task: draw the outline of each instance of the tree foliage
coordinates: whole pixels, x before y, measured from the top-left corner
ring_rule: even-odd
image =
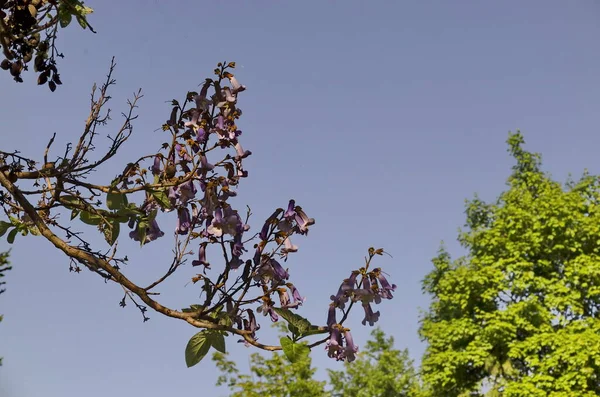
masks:
[[[371,332],[371,340],[367,341],[364,350],[357,355],[357,360],[353,363],[344,363],[344,369],[340,371],[328,370],[330,382],[332,386],[332,397],[414,397],[419,396],[421,392],[417,374],[413,367],[412,361],[409,357],[408,351],[394,349],[394,337],[387,337],[381,329],[376,328]]]
[[[423,318],[420,333],[428,345],[422,364],[423,379],[433,396],[598,396],[600,392],[600,179],[586,173],[578,180],[561,185],[541,170],[541,156],[525,151],[523,136],[518,133],[508,136],[509,150],[516,162],[508,182],[508,188],[495,203],[486,203],[476,198],[466,204],[466,229],[458,239],[469,254],[454,261],[443,248],[433,261],[434,269],[424,280],[423,289],[433,297],[430,309]]]
[[[217,381],[217,386],[227,386],[230,391],[229,397],[260,397],[264,396],[279,397],[334,397],[338,396],[359,397],[398,397],[419,396],[419,386],[416,373],[406,351],[394,350],[393,337],[387,337],[378,327],[371,332],[371,339],[366,343],[364,351],[358,353],[354,363],[345,363],[342,371],[328,370],[329,382],[314,380],[315,369],[312,365],[310,357],[291,363],[283,354],[273,353],[269,359],[257,353],[250,355],[250,374],[241,374],[235,362],[228,360],[227,354],[215,353],[213,359],[221,373]]]

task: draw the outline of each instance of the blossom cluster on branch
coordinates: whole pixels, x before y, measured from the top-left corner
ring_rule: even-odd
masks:
[[[355,303],[361,303],[365,314],[362,325],[374,325],[381,315],[370,306],[391,298],[396,286],[389,283],[380,268],[370,269],[372,258],[385,252],[371,247],[364,265],[343,282],[329,307],[326,325],[316,326],[295,312],[305,300],[291,280],[290,269],[283,266],[298,248],[294,243],[297,237],[306,235],[315,222],[292,198],[285,207],[276,209],[256,231],[250,228],[251,209],[242,214],[230,204],[230,198],[237,196],[240,184],[249,176],[243,161],[253,153],[241,146],[242,131],[237,127],[243,111],[238,107],[238,98],[246,89],[232,73],[236,63],[223,61],[214,71],[215,77],[206,79],[198,92],[188,92],[183,103],[173,99],[170,116],[161,129],[169,137],[158,152],[143,156],[127,164],[119,175],[106,185],[90,183],[89,178],[121,149],[131,135],[140,91],[129,102],[129,111],[116,135],[109,136],[110,146],[100,158],[92,159],[100,129],[110,120],[110,110],[103,112],[109,99],[108,88],[116,82],[112,78],[114,62],[104,85],[93,90],[90,113],[79,140],[54,159],[49,158],[54,137],[48,142],[42,163],[27,158],[17,151],[0,151],[0,203],[7,219],[0,221],[0,236],[7,234],[8,243],[13,243],[18,234],[42,235],[71,259],[70,269],[79,272],[82,266],[123,287],[124,292],[121,307],[132,301],[147,321],[147,307],[167,316],[183,320],[202,330],[192,337],[186,349],[187,366],[195,365],[212,348],[225,351],[225,335],[238,335],[243,343],[267,350],[283,350],[290,359],[297,359],[313,347],[325,343],[329,358],[352,361],[357,350],[349,330],[343,325]],[[157,216],[160,212],[175,217],[173,260],[161,276],[148,286],[142,287],[125,276],[123,268],[129,258],[119,256],[118,244],[122,225],[129,228],[128,237],[144,246],[170,234],[162,230]],[[157,301],[157,287],[186,264],[199,270],[190,278],[201,287],[201,300],[182,310],[167,308]],[[281,346],[261,344],[256,334],[260,328],[255,312],[277,322],[281,318],[287,321],[290,335],[280,340]],[[108,245],[108,249],[96,250],[73,223],[75,219],[97,228]],[[301,339],[327,333],[325,338],[309,344]],[[208,254],[219,251],[221,265]],[[337,322],[336,311],[341,311],[342,318]]]

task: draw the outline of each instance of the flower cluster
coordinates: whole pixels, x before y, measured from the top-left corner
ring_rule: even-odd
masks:
[[[350,300],[350,305],[360,302],[364,311],[363,325],[368,324],[372,327],[379,319],[380,315],[379,311],[374,312],[370,303],[380,304],[383,299],[393,299],[392,293],[396,288],[396,284],[390,284],[379,267],[369,271],[368,268],[373,255],[383,253],[383,250],[371,250],[367,265],[359,270],[352,271],[349,278],[345,279],[340,286],[336,295],[332,295],[327,318],[327,325],[330,335],[326,345],[329,357],[339,360],[354,361],[354,354],[358,349],[354,344],[350,331],[337,322],[336,310],[341,310],[344,314],[344,320],[350,308],[346,310],[346,305]]]
[[[159,210],[176,213],[177,219],[174,235],[183,247],[193,241],[197,242],[197,257],[190,265],[203,267],[203,275],[192,280],[205,280],[203,291],[207,294],[205,307],[208,312],[217,311],[225,304],[228,318],[246,336],[241,341],[247,344],[257,341],[256,332],[260,329],[255,312],[276,321],[282,316],[288,320],[294,316],[289,310],[298,309],[305,300],[290,279],[289,269],[283,267],[290,255],[299,250],[293,242],[297,235],[307,235],[311,226],[316,224],[294,200],[289,200],[287,208],[278,208],[266,220],[256,234],[248,236],[250,211],[245,219],[231,206],[229,199],[236,196],[240,180],[249,176],[242,162],[253,153],[242,147],[240,140],[242,133],[235,123],[243,113],[237,105],[238,95],[246,89],[228,70],[232,65],[221,66],[214,72],[219,76],[218,80],[206,79],[199,93],[189,93],[184,107],[174,100],[171,115],[163,127],[163,131],[171,131],[172,143],[163,145],[164,151],[153,156],[150,171],[159,190],[149,191],[141,212],[145,215],[129,226],[133,229],[130,237],[145,244],[164,235],[155,218]],[[353,361],[358,348],[354,344],[350,330],[343,325],[351,306],[360,302],[364,310],[363,324],[375,325],[379,318],[379,311],[374,312],[371,303],[379,304],[383,299],[391,299],[396,286],[389,283],[379,267],[369,271],[369,264],[374,255],[381,255],[383,250],[370,249],[366,266],[353,272],[341,285],[336,295],[331,297],[326,327],[321,327],[321,332],[330,332],[326,347],[329,356],[338,360]],[[215,282],[205,272],[213,270],[207,256],[208,245],[218,245],[225,259],[225,265]],[[209,160],[219,149],[227,151],[222,160],[212,162]],[[230,271],[241,273],[232,281],[229,277]],[[338,322],[335,315],[339,309],[344,317]],[[250,242],[254,242],[252,253],[247,257]],[[245,306],[258,303],[254,310]],[[214,298],[219,302],[209,307]],[[189,109],[184,108],[187,103],[193,106]],[[223,86],[226,79],[231,86]],[[215,93],[209,96],[211,87]]]
[[[221,64],[217,70],[218,80],[206,79],[199,93],[189,93],[187,102],[194,105],[187,110],[174,100],[171,116],[162,129],[172,133],[172,144],[163,146],[166,152],[156,154],[149,169],[156,185],[166,186],[160,194],[149,193],[142,212],[146,214],[145,220],[130,224],[132,240],[148,243],[164,235],[156,220],[157,210],[177,213],[177,222],[174,232],[176,239],[199,240],[197,258],[191,262],[192,266],[202,266],[205,271],[212,269],[206,255],[208,244],[221,245],[226,259],[225,275],[244,266],[243,273],[226,293],[222,287],[214,287],[221,299],[233,304],[231,318],[240,330],[248,331],[253,339],[259,327],[252,309],[239,307],[250,302],[261,303],[256,311],[276,322],[280,318],[275,311],[276,299],[282,309],[296,309],[305,301],[290,279],[289,271],[281,265],[299,248],[291,242],[294,235],[308,235],[309,227],[315,223],[294,200],[290,200],[286,209],[280,207],[267,219],[259,232],[253,236],[246,237],[251,227],[227,201],[235,196],[241,179],[249,175],[242,162],[253,153],[242,147],[240,140],[242,133],[235,124],[243,112],[237,105],[238,95],[247,89],[227,70],[234,66]],[[255,298],[236,301],[235,292],[242,291],[244,283],[260,288],[261,294]],[[219,161],[212,163],[208,159],[219,149],[233,149]],[[256,240],[252,257],[244,260],[251,240]],[[222,83],[229,80],[229,88]],[[209,96],[212,87],[215,94]]]

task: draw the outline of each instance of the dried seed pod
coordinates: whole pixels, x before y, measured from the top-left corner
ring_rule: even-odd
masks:
[[[0,64],[0,68],[2,68],[4,70],[9,70],[7,69],[11,68],[11,63],[8,59],[4,59]]]
[[[12,76],[17,77],[19,76],[21,71],[22,71],[23,67],[22,63],[19,61],[15,62],[13,62],[10,68],[10,72]]]
[[[48,79],[47,75],[44,73],[43,73],[38,76],[38,80],[37,81],[38,85],[42,85],[46,83]]]
[[[165,174],[168,180],[174,177],[176,173],[176,169],[175,165],[171,164],[169,164],[165,169]]]

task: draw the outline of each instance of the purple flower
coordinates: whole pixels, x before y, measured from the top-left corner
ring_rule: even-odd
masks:
[[[217,118],[216,128],[220,130],[224,130],[225,128],[224,122],[225,120],[223,116],[224,115],[219,115]]]
[[[277,281],[281,281],[286,280],[290,277],[289,276],[288,272],[274,259],[270,259],[270,264],[272,268],[273,272],[273,278]]]
[[[206,247],[207,243],[201,243],[199,249],[199,255],[198,260],[196,260],[192,261],[192,266],[199,266],[201,265],[205,267],[210,269],[210,264],[206,259]]]
[[[214,165],[208,163],[207,157],[205,155],[201,155],[200,158],[200,168],[198,168],[202,171],[209,171],[214,169]]]
[[[191,222],[189,210],[186,208],[178,208],[177,213],[178,211],[178,217],[176,229],[176,233],[181,235],[185,235],[189,233],[191,225]]]
[[[175,206],[177,201],[179,197],[179,192],[175,188],[171,186],[168,190],[168,198],[170,202],[171,206]]]
[[[233,75],[230,74],[226,76],[228,77],[234,93],[236,93],[244,91],[247,88],[243,85],[241,85]]]
[[[208,233],[217,237],[219,237],[223,235],[223,219],[222,212],[221,208],[216,208],[215,213],[210,225],[208,226],[207,231]]]
[[[231,243],[231,247],[232,255],[239,257],[243,254],[243,252],[247,251],[244,247],[242,240],[242,235],[243,234],[239,233],[234,237],[234,241]]]
[[[269,231],[271,223],[270,218],[268,219],[267,219],[262,228],[259,234],[259,238],[263,241],[267,241]]]
[[[344,338],[346,342],[346,347],[344,351],[344,355],[347,361],[351,362],[355,360],[355,354],[358,350],[358,347],[354,344],[352,336],[349,330],[347,328],[344,332]]]
[[[251,309],[245,309],[248,315],[248,319],[243,319],[243,327],[245,331],[250,331],[250,335],[253,340],[257,340],[256,335],[256,331],[260,329],[260,325],[256,321],[255,315]],[[243,342],[248,347],[249,343],[242,339],[237,342]],[[239,315],[238,318],[238,328],[240,328],[239,321]]]
[[[332,326],[330,332],[330,336],[326,343],[326,349],[330,358],[334,358],[339,361],[343,359],[343,341],[341,335],[340,330],[338,326]]]
[[[298,247],[292,244],[290,239],[288,238],[290,237],[286,237],[284,241],[284,248],[281,250],[283,259],[287,261],[287,257],[288,253],[298,252]]]
[[[187,203],[190,200],[194,198],[197,191],[196,187],[194,186],[193,181],[192,179],[191,179],[187,181],[178,186],[179,196],[180,202],[183,204]]]
[[[334,304],[330,304],[329,307],[327,319],[327,325],[330,329],[334,324],[337,324],[336,315],[336,308]]]
[[[284,218],[287,220],[292,220],[294,219],[296,215],[295,208],[295,200],[291,199],[290,201],[289,199],[288,207],[285,213],[284,214]]]
[[[216,105],[219,107],[225,107],[228,102],[229,103],[235,104],[237,100],[237,96],[233,93],[229,87],[224,87],[221,92],[221,94],[226,98],[224,98],[226,102],[220,102]],[[224,111],[227,114],[231,113],[229,108],[225,108]]]
[[[355,289],[352,298],[354,302],[361,301],[364,303],[369,303],[375,301],[376,304],[379,304],[381,302],[381,298],[377,291],[377,288],[372,286],[369,277],[365,276],[362,279],[362,289]]]
[[[296,223],[298,227],[301,234],[306,235],[308,232],[308,227],[314,224],[315,222],[316,221],[312,218],[308,218],[308,217],[304,212],[300,206],[296,206],[295,209],[296,215],[295,217]]]
[[[302,297],[296,287],[291,283],[286,283],[287,287],[289,288],[292,293],[292,296],[295,302],[299,302],[299,305],[302,305],[306,298]]]
[[[239,257],[240,256],[233,256],[229,262],[228,264],[232,270],[236,270],[237,269],[244,263]]]
[[[373,324],[378,321],[380,315],[380,311],[374,312],[373,311],[369,303],[363,303],[362,305],[365,312],[365,316],[363,320],[362,319],[362,323],[364,326],[368,322],[370,326],[371,326],[375,325]]]
[[[278,316],[273,309],[273,302],[270,298],[266,297],[267,298],[263,297],[263,302],[261,306],[257,309],[257,312],[261,313],[265,316],[270,315],[272,323],[278,321]]]
[[[153,165],[151,168],[152,173],[153,175],[157,175],[161,173],[161,160],[160,156],[156,155],[154,159]]]
[[[334,305],[342,310],[345,306],[345,304],[348,300],[349,295],[353,292],[355,288],[356,278],[359,272],[353,271],[348,279],[345,279],[340,286],[338,292],[335,296],[331,295],[330,299],[332,300]]]
[[[205,143],[207,139],[207,134],[204,128],[199,128],[196,135],[196,141],[198,144]]]
[[[161,231],[158,224],[156,220],[153,220],[150,224],[146,229],[146,235],[143,243],[148,243],[155,240],[160,237],[164,236],[164,232]],[[140,241],[141,238],[138,227],[129,233],[129,237],[136,241]]]
[[[243,148],[239,142],[236,142],[235,145],[236,152],[237,154],[235,158],[238,161],[243,159],[251,155],[252,153],[251,151],[245,150]]]
[[[219,237],[225,234],[229,234],[235,236],[238,229],[238,223],[242,222],[239,217],[230,207],[226,207],[224,216],[222,208],[217,208],[213,219],[207,230],[208,233],[217,237]]]
[[[187,151],[185,147],[178,143],[175,146],[175,151],[179,156],[181,159],[187,162],[191,161],[191,157],[187,154]]]
[[[372,271],[372,273],[378,280],[381,287],[380,292],[381,297],[385,299],[392,299],[393,297],[392,292],[398,287],[394,284],[390,285],[390,284],[384,276],[380,268],[377,268]]]

